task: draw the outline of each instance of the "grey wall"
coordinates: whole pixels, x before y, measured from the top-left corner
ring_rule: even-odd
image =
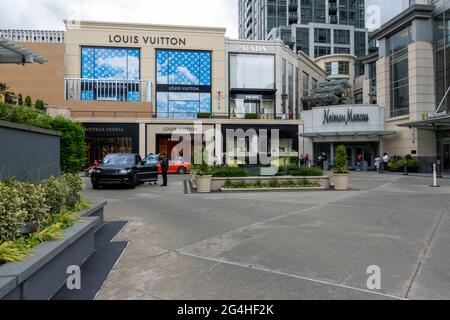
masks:
[[[22,181],[38,182],[50,176],[60,174],[60,137],[59,133],[8,122],[0,121],[0,181],[11,177],[15,177]]]

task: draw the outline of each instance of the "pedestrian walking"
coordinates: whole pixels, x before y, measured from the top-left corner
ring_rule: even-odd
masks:
[[[161,154],[160,160],[161,172],[162,172],[163,184],[162,183],[161,187],[167,187],[168,185],[168,180],[167,175],[169,166],[169,162],[167,157],[165,154]]]
[[[361,154],[360,153],[357,157],[356,162],[356,171],[361,172],[362,170],[363,159],[363,155]]]
[[[303,154],[301,154],[299,158],[301,168],[302,167],[305,165],[305,158]]]
[[[381,171],[382,161],[382,157],[381,159],[380,155],[377,155],[375,159],[375,167],[377,172],[380,172]]]
[[[304,158],[306,168],[307,167],[311,166],[310,165],[310,163],[309,154],[307,153]]]
[[[388,167],[388,165],[390,158],[388,154],[389,153],[384,153],[383,160],[383,174],[384,172]]]

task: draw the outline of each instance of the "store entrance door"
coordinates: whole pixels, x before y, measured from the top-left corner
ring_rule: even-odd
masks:
[[[244,103],[245,111],[246,115],[248,113],[253,113],[260,114],[260,101],[258,100],[245,100]]]
[[[442,153],[443,169],[447,171],[450,171],[450,143],[443,143],[442,146]]]

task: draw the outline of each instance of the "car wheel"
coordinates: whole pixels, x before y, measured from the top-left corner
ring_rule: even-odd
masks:
[[[186,168],[185,167],[181,167],[177,169],[178,173],[178,174],[182,175],[186,174]]]
[[[96,183],[93,183],[92,186],[93,189],[96,190],[100,189],[100,184]]]
[[[136,174],[134,174],[132,180],[130,187],[131,189],[135,189],[138,185],[139,183],[138,178]]]

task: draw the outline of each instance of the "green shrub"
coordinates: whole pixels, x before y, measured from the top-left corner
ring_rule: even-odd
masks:
[[[18,97],[18,104],[22,106],[24,103],[23,97],[22,94],[19,94]]]
[[[323,172],[320,168],[314,167],[306,167],[292,166],[288,166],[287,171],[288,175],[293,176],[323,176]]]
[[[62,176],[63,182],[67,186],[66,209],[70,210],[74,210],[81,199],[83,191],[84,185],[82,178],[77,174],[65,174]]]
[[[37,99],[35,103],[35,109],[43,111],[45,111],[45,105],[43,100]]]
[[[25,221],[34,223],[39,229],[49,220],[50,216],[49,208],[46,203],[46,197],[45,190],[42,185],[34,185],[29,183],[21,183],[17,183],[14,187],[20,194],[21,198],[23,199],[22,208],[26,213]]]
[[[18,189],[4,182],[0,182],[0,243],[8,241],[14,241],[20,234],[20,228],[25,224],[26,214],[24,200],[21,196],[21,194]]]
[[[348,174],[349,172],[347,168],[347,165],[348,157],[346,149],[344,145],[339,145],[336,149],[336,153],[335,162],[336,166],[332,169],[333,173],[338,174]]]
[[[25,106],[29,108],[33,107],[32,106],[32,100],[30,96],[26,96],[24,103]]]
[[[21,106],[14,106],[0,103],[0,120],[8,121],[46,129],[58,131],[62,134],[61,138],[60,155],[61,169],[63,172],[74,173],[80,172],[85,162],[86,147],[85,138],[85,129],[80,123],[61,117],[53,118],[39,111]]]
[[[67,204],[68,196],[70,189],[65,183],[64,179],[60,177],[50,177],[43,182],[42,185],[45,191],[46,197],[46,205],[48,206],[50,214],[56,214],[67,208]]]
[[[197,113],[197,119],[209,119],[211,118],[211,114],[206,112],[199,112],[201,113]]]
[[[420,166],[420,162],[417,160],[411,159],[409,160],[408,161],[408,169],[412,171],[418,170],[419,166]]]
[[[248,113],[246,114],[245,115],[245,119],[254,120],[259,119],[259,115],[256,113]]]
[[[239,167],[221,166],[217,166],[219,167],[211,167],[211,174],[215,177],[246,177],[248,176],[246,172],[243,168]]]

